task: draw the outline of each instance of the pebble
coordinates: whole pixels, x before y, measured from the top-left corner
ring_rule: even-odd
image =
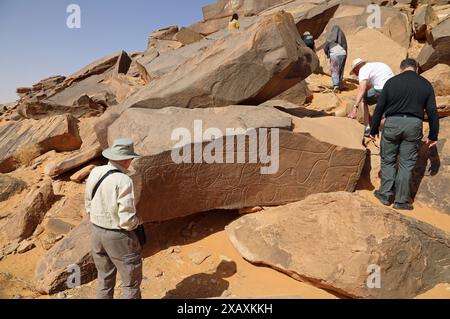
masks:
[[[197,265],[201,265],[205,260],[211,256],[211,254],[203,251],[200,249],[196,249],[190,253],[189,257],[193,263]]]
[[[17,249],[17,252],[20,254],[22,254],[31,250],[36,247],[35,243],[30,241],[22,241]]]

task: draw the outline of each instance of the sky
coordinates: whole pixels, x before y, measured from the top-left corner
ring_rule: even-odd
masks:
[[[0,103],[12,102],[18,98],[15,92],[17,87],[27,87],[53,75],[69,75],[101,57],[124,50],[130,52],[145,50],[148,38],[152,31],[170,25],[187,26],[202,19],[202,7],[215,1],[213,0],[0,0]],[[81,28],[68,28],[67,21],[74,11],[66,12],[70,4],[76,4],[80,7]]]

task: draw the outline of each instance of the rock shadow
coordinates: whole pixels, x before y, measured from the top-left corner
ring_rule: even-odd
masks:
[[[196,242],[213,234],[223,231],[225,227],[240,216],[238,211],[230,210],[216,210],[205,212],[185,217],[158,223],[149,223],[145,224],[145,230],[147,239],[147,243],[144,248],[142,257],[146,258],[171,247],[187,245]]]
[[[230,284],[225,278],[231,277],[237,273],[237,266],[235,262],[231,261],[222,261],[218,266],[215,272],[211,274],[203,273],[193,275],[186,278],[176,285],[176,288],[167,292],[163,299],[200,299],[221,297],[225,291],[229,289]]]
[[[441,166],[441,160],[439,155],[439,151],[438,147],[434,147],[431,149],[424,143],[422,143],[419,153],[418,160],[414,169],[411,184],[411,198],[415,199],[420,189],[421,184],[424,178],[428,176],[431,177],[435,176],[439,173]]]

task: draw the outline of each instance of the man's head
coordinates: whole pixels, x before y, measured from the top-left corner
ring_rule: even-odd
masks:
[[[113,162],[118,164],[126,169],[128,169],[134,159],[140,156],[134,152],[134,144],[132,140],[128,139],[119,139],[114,141],[113,146],[103,151],[103,156]]]
[[[400,67],[402,72],[411,71],[418,73],[418,69],[419,69],[417,61],[409,58],[402,61]]]
[[[130,167],[133,160],[134,159],[131,159],[127,160],[115,161],[111,160],[111,162],[113,162],[117,164],[126,169],[128,169]]]
[[[360,58],[356,59],[355,59],[352,64],[352,68],[350,74],[352,74],[358,76],[361,69],[367,62]]]

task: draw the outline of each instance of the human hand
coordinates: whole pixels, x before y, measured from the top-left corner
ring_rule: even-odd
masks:
[[[428,139],[426,143],[426,144],[428,147],[430,149],[437,146],[438,142],[437,141],[433,141]]]
[[[354,106],[351,113],[350,113],[348,117],[352,119],[356,119],[357,117],[358,112],[358,108],[355,106]]]

